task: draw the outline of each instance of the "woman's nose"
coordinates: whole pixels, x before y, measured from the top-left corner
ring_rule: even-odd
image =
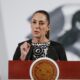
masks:
[[[35,26],[37,28],[41,27],[40,26],[38,22]]]

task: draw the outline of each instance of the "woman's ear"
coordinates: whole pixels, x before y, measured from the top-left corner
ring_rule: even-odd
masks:
[[[50,31],[50,23],[48,26],[48,31]]]

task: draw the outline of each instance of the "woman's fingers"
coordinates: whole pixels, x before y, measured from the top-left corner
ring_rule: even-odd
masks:
[[[21,56],[22,60],[26,58],[26,56],[28,53],[30,49],[30,44],[26,42],[24,42],[20,47],[21,52]]]

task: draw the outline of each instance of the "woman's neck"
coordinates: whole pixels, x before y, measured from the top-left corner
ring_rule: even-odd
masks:
[[[33,38],[32,41],[34,43],[45,43],[49,41],[50,40],[45,37],[41,37],[43,38]]]

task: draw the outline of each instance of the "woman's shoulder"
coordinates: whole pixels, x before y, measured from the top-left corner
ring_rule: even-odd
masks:
[[[61,45],[61,43],[54,41],[50,40],[51,44],[54,45]]]
[[[30,45],[32,41],[31,39],[23,41],[17,44],[19,45],[19,46],[23,44],[25,42],[29,43]]]
[[[58,47],[62,46],[61,43],[54,41],[50,40],[50,45],[55,46],[60,46]],[[23,44],[25,42],[29,43],[30,45],[32,43],[32,39],[28,39],[30,40],[21,41],[23,42],[18,43],[19,46]]]
[[[50,45],[60,49],[61,48],[63,48],[63,45],[61,43],[54,41],[51,40],[50,42],[52,43]]]

